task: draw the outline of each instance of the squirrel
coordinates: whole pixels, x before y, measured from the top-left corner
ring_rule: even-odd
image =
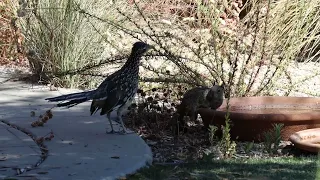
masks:
[[[186,124],[184,120],[185,116],[189,116],[190,120],[194,122],[196,121],[198,113],[197,112],[198,108],[209,108],[214,109],[214,110],[218,108],[222,105],[224,98],[224,84],[220,85],[218,85],[214,82],[212,87],[196,87],[189,90],[185,93],[182,99],[180,104],[177,108],[176,123],[176,125],[182,127]]]

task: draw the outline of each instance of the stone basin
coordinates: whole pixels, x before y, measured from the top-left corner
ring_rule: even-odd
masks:
[[[320,98],[308,97],[296,97],[274,96],[261,96],[259,97],[249,97],[231,98],[229,103],[230,113],[230,117],[232,125],[230,134],[232,139],[243,141],[254,141],[259,142],[264,140],[263,133],[273,128],[273,124],[284,124],[281,133],[282,140],[289,140],[290,135],[291,135],[298,131],[313,128],[320,128]],[[208,128],[210,124],[217,126],[219,128],[218,135],[221,134],[220,127],[225,124],[225,120],[227,105],[225,100],[221,107],[216,110],[206,109],[200,109],[198,111],[202,118],[205,127]]]
[[[320,128],[312,128],[314,129],[310,129],[299,131],[291,135],[289,139],[294,145],[296,147],[303,150],[311,152],[316,153],[320,152]]]

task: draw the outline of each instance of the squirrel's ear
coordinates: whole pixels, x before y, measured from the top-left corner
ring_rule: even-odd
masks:
[[[224,89],[225,85],[224,82],[222,82],[221,87],[223,87]]]

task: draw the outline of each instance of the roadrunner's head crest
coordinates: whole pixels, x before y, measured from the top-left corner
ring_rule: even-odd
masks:
[[[137,55],[141,55],[148,51],[149,49],[153,48],[152,46],[147,44],[143,42],[138,42],[134,43],[134,44],[132,48],[132,53],[134,53],[137,57]]]

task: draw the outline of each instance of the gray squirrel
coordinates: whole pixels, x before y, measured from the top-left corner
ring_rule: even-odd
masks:
[[[220,85],[218,85],[214,82],[212,87],[196,87],[189,90],[185,93],[181,101],[181,104],[178,106],[177,111],[178,116],[177,119],[178,120],[177,125],[182,126],[185,124],[184,119],[185,116],[189,116],[190,120],[194,122],[195,122],[198,114],[197,112],[198,108],[209,108],[214,109],[214,110],[218,108],[222,105],[224,98],[224,84]]]

